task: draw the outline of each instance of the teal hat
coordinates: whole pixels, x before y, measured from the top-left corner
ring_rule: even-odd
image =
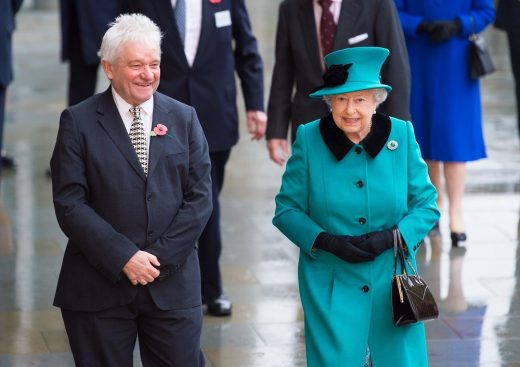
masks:
[[[389,53],[389,49],[378,47],[353,47],[335,51],[325,56],[325,62],[327,66],[327,70],[323,76],[324,81],[323,85],[314,89],[310,94],[310,98],[320,98],[327,95],[332,95],[377,88],[382,88],[391,91],[391,86],[380,83],[380,70]]]

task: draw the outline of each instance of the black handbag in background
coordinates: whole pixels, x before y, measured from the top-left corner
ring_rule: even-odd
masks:
[[[473,79],[477,79],[493,72],[496,70],[490,54],[487,48],[486,42],[483,37],[478,34],[474,32],[474,21],[472,16],[470,17],[471,29],[471,34],[469,37],[470,44],[469,45],[469,63],[470,77]]]
[[[407,259],[408,264],[414,274],[408,274],[405,264],[405,256],[400,233],[398,229],[393,229],[394,245],[394,271],[391,286],[391,295],[392,313],[393,321],[395,326],[400,326],[418,322],[436,319],[439,315],[439,311],[436,302],[425,281],[419,276],[409,260]],[[401,265],[402,274],[397,274],[397,264],[398,258]]]

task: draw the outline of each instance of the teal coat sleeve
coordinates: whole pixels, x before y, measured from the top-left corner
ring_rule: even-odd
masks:
[[[408,140],[407,145],[408,149],[407,176],[408,193],[407,198],[407,211],[403,218],[398,222],[398,227],[406,244],[412,256],[414,257],[419,244],[424,238],[428,232],[432,228],[432,224],[439,219],[439,212],[436,205],[437,193],[435,188],[430,181],[426,164],[422,158],[418,144],[415,138],[412,124],[406,121],[406,128]]]
[[[297,137],[292,147],[292,155],[287,163],[286,170],[283,176],[282,181],[281,189],[275,200],[276,204],[276,209],[273,223],[285,236],[309,255],[314,256],[312,249],[313,244],[318,234],[325,230],[309,216],[309,205],[308,194],[310,191],[310,185],[307,155],[305,129],[300,127],[297,131]]]

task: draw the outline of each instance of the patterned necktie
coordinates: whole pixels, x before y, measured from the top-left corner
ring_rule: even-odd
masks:
[[[140,110],[140,106],[135,106],[129,109],[133,117],[133,122],[130,129],[129,133],[130,139],[134,147],[137,154],[139,160],[144,171],[145,175],[147,175],[148,165],[148,153],[146,137],[145,132],[144,125],[141,118]]]
[[[177,0],[176,3],[174,11],[175,17],[176,22],[180,37],[181,40],[184,46],[185,41],[186,21],[186,7],[185,0]]]
[[[331,52],[333,48],[333,44],[337,26],[334,21],[334,18],[330,8],[332,0],[318,0],[318,1],[322,8],[322,14],[320,24],[320,38],[322,50],[324,56]]]

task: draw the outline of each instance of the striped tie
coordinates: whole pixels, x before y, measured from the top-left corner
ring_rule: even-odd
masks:
[[[174,10],[176,23],[179,32],[180,38],[184,46],[185,41],[186,23],[186,13],[185,0],[177,0],[176,5]]]
[[[145,175],[147,175],[148,167],[148,153],[146,137],[143,123],[141,118],[139,106],[135,106],[129,109],[133,117],[133,122],[130,129],[129,133],[130,139],[134,147],[137,154],[139,160],[144,171]]]

